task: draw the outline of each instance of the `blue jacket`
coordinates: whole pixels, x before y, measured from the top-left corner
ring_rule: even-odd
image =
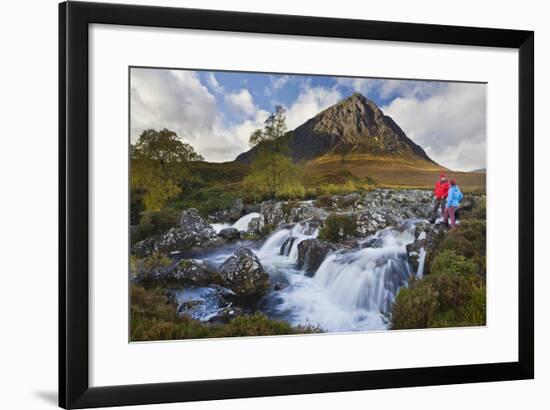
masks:
[[[449,207],[458,207],[463,198],[463,195],[458,186],[454,185],[455,186],[450,186],[448,193],[446,206]]]

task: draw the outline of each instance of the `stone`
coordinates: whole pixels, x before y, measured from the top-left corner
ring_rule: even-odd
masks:
[[[183,211],[179,219],[178,225],[161,234],[155,235],[137,243],[131,249],[132,253],[141,256],[148,256],[154,252],[169,253],[175,251],[181,251],[202,245],[217,236],[211,225],[204,220],[195,208],[191,208]]]
[[[217,234],[224,239],[229,240],[235,240],[240,239],[240,233],[238,229],[233,227],[223,229]]]
[[[315,239],[305,239],[298,244],[298,267],[304,270],[308,276],[313,276],[326,257],[330,252],[335,250],[334,246],[328,242]]]
[[[219,271],[224,285],[233,291],[236,297],[245,298],[258,298],[264,295],[271,287],[269,275],[265,270],[257,256],[248,248],[241,247],[220,266]]]

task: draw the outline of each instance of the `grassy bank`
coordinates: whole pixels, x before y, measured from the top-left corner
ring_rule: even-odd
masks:
[[[270,320],[265,315],[258,313],[234,317],[228,324],[211,324],[194,320],[186,316],[177,314],[177,306],[175,302],[166,297],[165,292],[159,289],[146,289],[140,286],[132,285],[131,290],[131,328],[130,341],[144,341],[190,339],[255,336],[282,335],[313,333],[318,333],[319,329],[304,327],[294,327],[283,321]]]
[[[433,252],[426,257],[425,278],[417,280],[412,278],[408,288],[404,288],[399,291],[392,309],[392,329],[409,329],[470,326],[482,326],[486,324],[486,229],[485,200],[480,200],[472,211],[464,214],[460,224],[457,228],[449,231]]]

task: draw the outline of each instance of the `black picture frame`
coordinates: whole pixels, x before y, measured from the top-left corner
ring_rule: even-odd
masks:
[[[59,4],[59,406],[66,408],[80,408],[298,394],[526,379],[534,378],[534,32],[528,31],[311,17],[160,7],[74,2]],[[99,387],[90,387],[89,380],[88,312],[89,212],[88,79],[89,59],[88,26],[93,23],[253,33],[261,33],[491,47],[498,47],[519,50],[519,60],[519,258],[518,273],[519,295],[518,362],[497,363],[285,376]]]

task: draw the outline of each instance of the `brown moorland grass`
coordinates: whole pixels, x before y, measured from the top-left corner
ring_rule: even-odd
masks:
[[[393,158],[375,157],[363,154],[349,154],[345,156],[339,155],[324,156],[304,163],[304,180],[307,186],[317,184],[327,176],[332,175],[336,172],[344,170],[352,174],[357,179],[372,179],[379,187],[396,188],[432,188],[441,171],[445,171],[449,178],[455,178],[460,187],[465,191],[485,191],[486,183],[486,173],[464,172],[452,171],[433,163],[422,161],[397,160]]]

